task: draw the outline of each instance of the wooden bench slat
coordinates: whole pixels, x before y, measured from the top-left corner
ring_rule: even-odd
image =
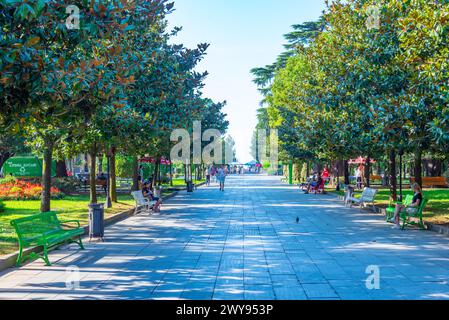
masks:
[[[423,187],[439,187],[437,186],[443,187],[447,187],[448,185],[445,177],[423,177],[422,180]],[[411,183],[415,183],[416,181],[416,179],[412,177],[411,176],[410,181]]]

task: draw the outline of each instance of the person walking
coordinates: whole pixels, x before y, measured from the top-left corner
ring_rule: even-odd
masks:
[[[217,181],[219,182],[220,190],[224,192],[224,189],[225,181],[227,173],[226,169],[222,166],[218,169],[217,174]]]
[[[209,186],[210,186],[211,180],[211,169],[208,165],[208,167],[206,167],[204,174],[205,174],[206,180],[206,185]]]
[[[358,189],[362,189],[362,172],[363,166],[361,165],[357,167],[355,174],[356,179],[357,183],[357,187]]]
[[[217,182],[216,181],[216,177],[217,171],[214,165],[212,165],[210,169],[211,177],[213,183]]]

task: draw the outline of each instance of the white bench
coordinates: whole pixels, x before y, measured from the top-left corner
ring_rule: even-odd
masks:
[[[151,201],[147,198],[143,196],[141,189],[140,191],[135,191],[131,193],[136,203],[135,215],[142,211],[146,212],[151,213],[152,210],[156,201]]]
[[[378,192],[378,190],[370,188],[365,188],[360,198],[356,198],[352,196],[347,198],[347,202],[349,202],[351,207],[354,203],[359,205],[360,206],[360,210],[368,204],[371,204],[374,212],[376,212],[376,209],[374,203],[375,198]]]

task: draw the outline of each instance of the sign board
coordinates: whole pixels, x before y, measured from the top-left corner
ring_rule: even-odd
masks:
[[[3,172],[5,176],[11,174],[16,177],[28,177],[32,178],[37,177],[42,177],[42,159],[38,159],[37,157],[14,157],[9,159],[4,163],[3,168]],[[52,163],[51,174],[53,178],[56,174],[56,163],[54,160]]]

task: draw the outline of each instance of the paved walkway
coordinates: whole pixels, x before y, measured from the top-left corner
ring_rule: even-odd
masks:
[[[220,193],[217,187],[201,188],[191,195],[183,194],[169,201],[159,215],[133,217],[107,229],[107,242],[87,244],[87,251],[80,251],[73,245],[53,252],[50,256],[53,267],[44,267],[41,261],[0,273],[0,299],[247,299],[449,299],[449,239],[430,232],[393,230],[380,216],[345,207],[332,196],[303,195],[298,189],[281,184],[278,178],[259,176],[229,177],[227,192]],[[380,271],[380,290],[369,290],[366,285],[367,266],[377,266]],[[76,273],[70,273],[70,265],[79,268],[79,288],[67,289],[67,281],[76,287]]]

